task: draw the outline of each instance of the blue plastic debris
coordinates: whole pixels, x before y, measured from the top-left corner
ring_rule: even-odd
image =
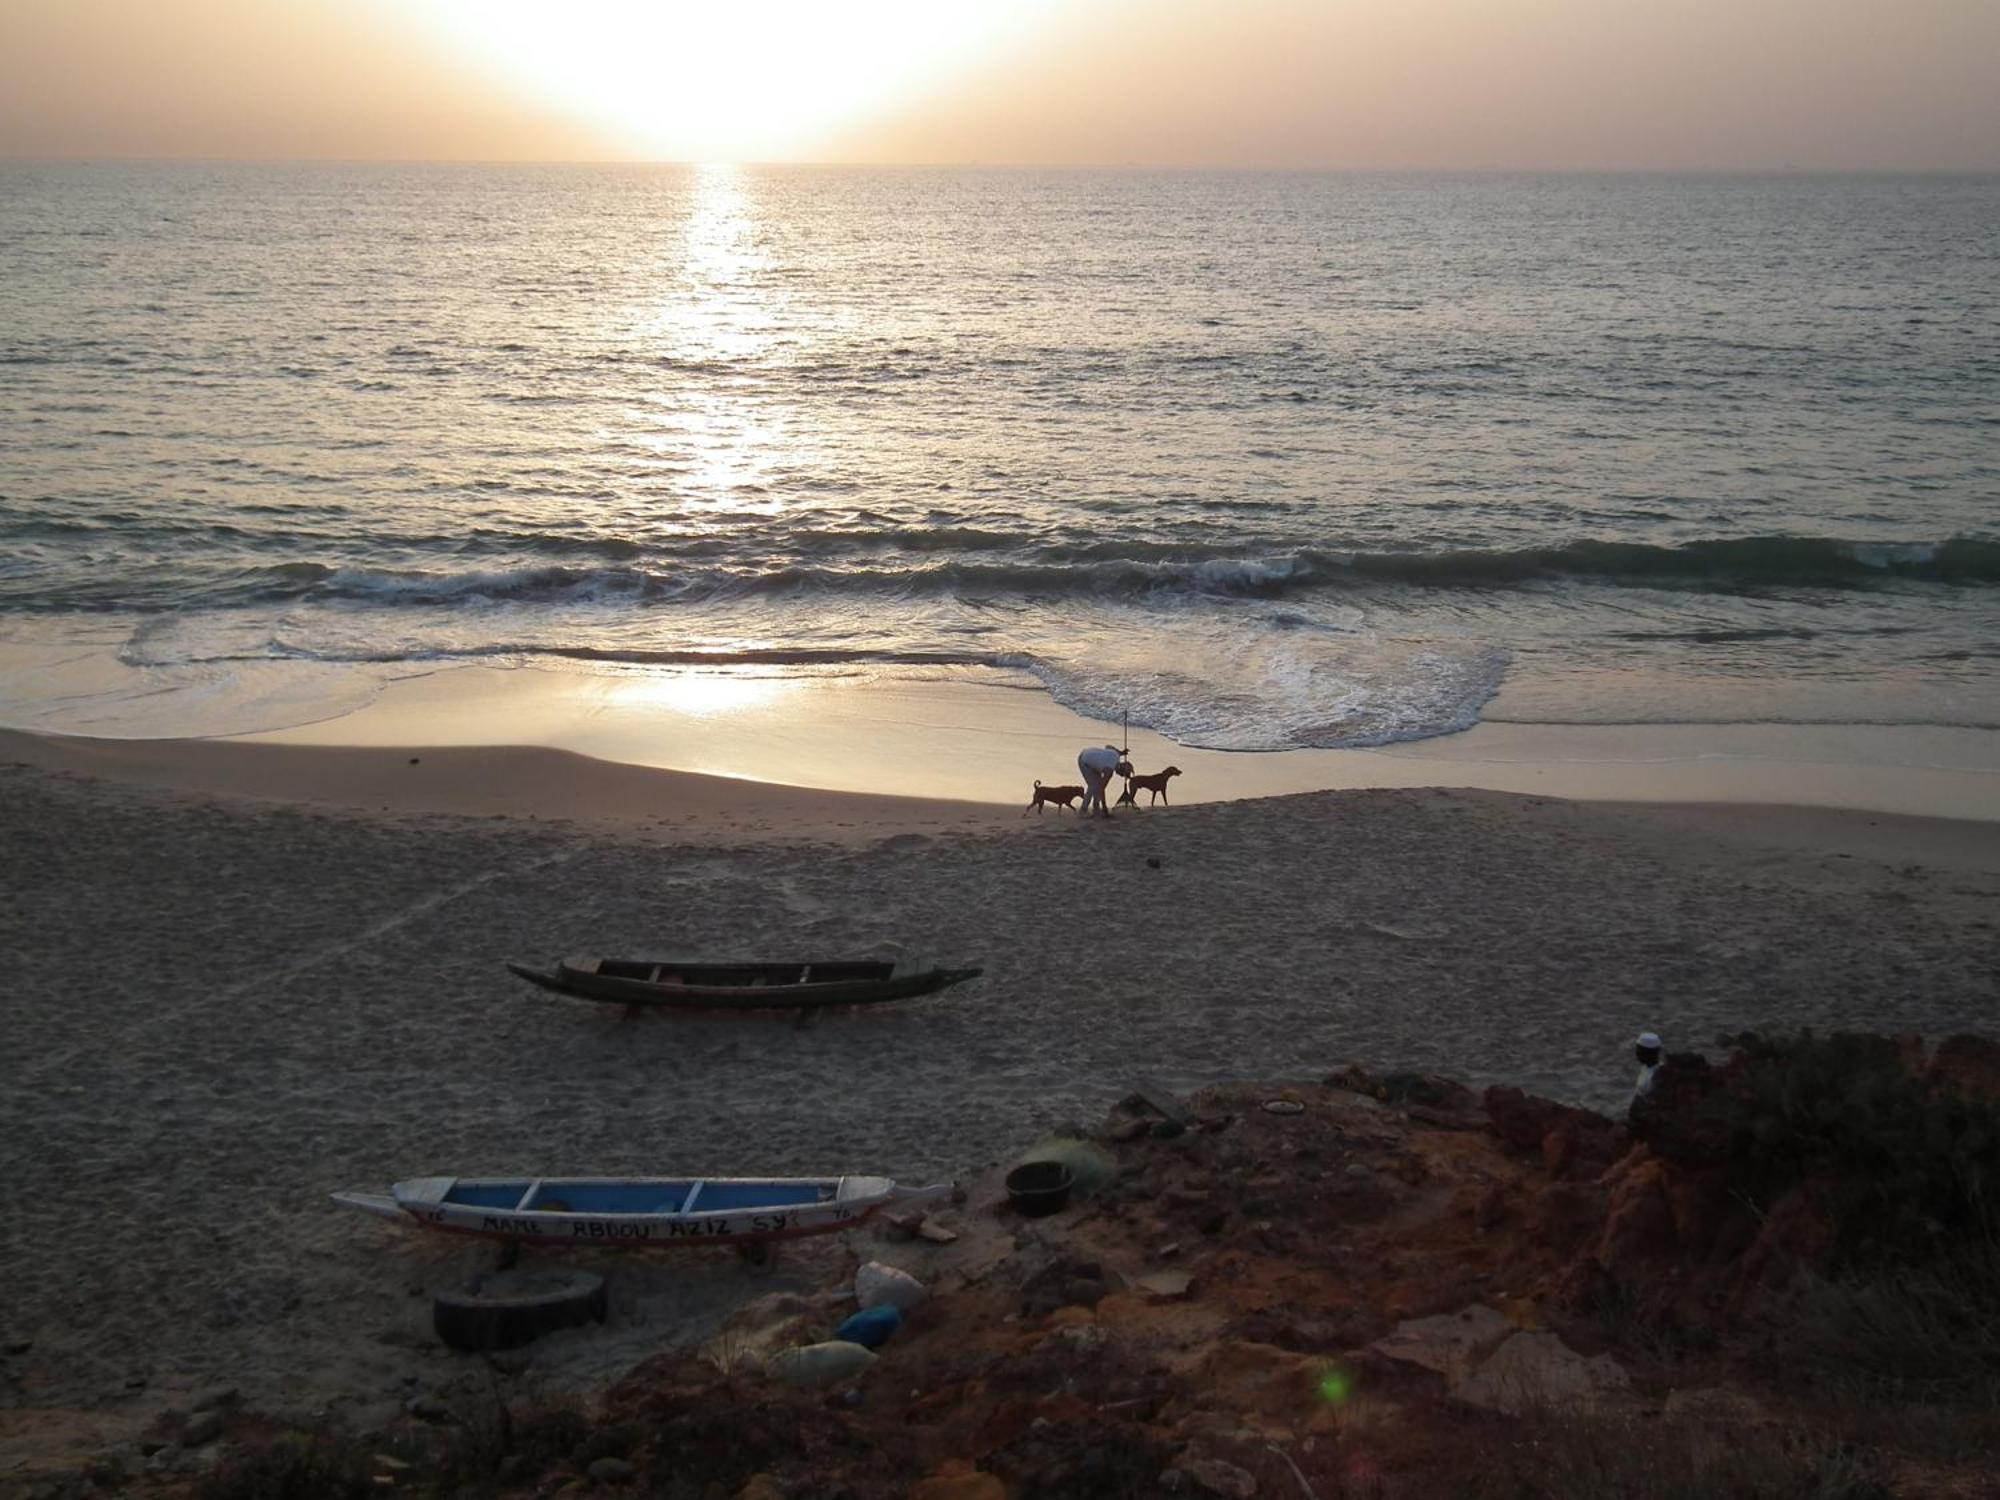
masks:
[[[853,1343],[872,1349],[880,1347],[903,1325],[903,1315],[898,1308],[889,1304],[882,1304],[856,1313],[841,1323],[835,1332],[834,1339]]]

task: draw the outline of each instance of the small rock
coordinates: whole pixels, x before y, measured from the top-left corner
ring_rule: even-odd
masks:
[[[205,1392],[197,1396],[190,1409],[193,1413],[201,1413],[235,1406],[241,1402],[240,1389],[233,1387],[218,1387]]]
[[[26,1338],[8,1340],[3,1346],[5,1354],[9,1356],[17,1356],[29,1352],[33,1347],[33,1340]]]
[[[603,1457],[593,1461],[586,1472],[592,1484],[605,1485],[627,1483],[636,1477],[636,1470],[630,1462],[616,1457]]]
[[[148,1385],[148,1377],[143,1374],[135,1374],[124,1380],[124,1389],[131,1391],[142,1390]]]
[[[1156,1301],[1181,1300],[1189,1295],[1192,1283],[1192,1276],[1183,1270],[1154,1273],[1136,1278],[1133,1285]]]
[[[1154,1259],[1170,1259],[1179,1253],[1182,1247],[1179,1242],[1175,1241],[1159,1245],[1152,1253]]]
[[[1085,1356],[1096,1353],[1104,1347],[1107,1341],[1104,1331],[1094,1324],[1079,1324],[1062,1328],[1051,1336],[1052,1340],[1070,1356]]]
[[[959,1237],[957,1232],[927,1219],[918,1226],[917,1233],[919,1237],[931,1243],[943,1245],[955,1242]]]
[[[139,1440],[137,1447],[141,1455],[149,1458],[163,1451],[169,1446],[166,1440],[157,1436],[148,1436]]]
[[[195,1415],[181,1432],[179,1436],[180,1446],[185,1449],[198,1448],[213,1441],[222,1434],[224,1424],[221,1412],[211,1409]]]
[[[1436,1371],[1456,1385],[1497,1346],[1516,1332],[1515,1325],[1502,1313],[1484,1304],[1473,1304],[1453,1313],[1404,1321],[1368,1346],[1376,1355]]]
[[[1508,1339],[1457,1387],[1454,1394],[1471,1404],[1513,1414],[1576,1405],[1588,1406],[1604,1397],[1630,1389],[1629,1374],[1607,1354],[1586,1359],[1564,1345],[1553,1333],[1520,1331]]]
[[[495,1371],[504,1375],[517,1376],[524,1373],[532,1364],[532,1354],[524,1349],[489,1352],[488,1364]]]
[[[1197,1486],[1210,1493],[1230,1497],[1234,1500],[1249,1500],[1257,1494],[1257,1482],[1249,1472],[1234,1464],[1215,1459],[1193,1460],[1186,1465],[1187,1472]]]
[[[107,1452],[94,1457],[83,1469],[84,1478],[99,1489],[111,1489],[125,1485],[129,1475],[128,1465],[124,1457],[114,1452]]]
[[[435,1424],[450,1421],[451,1413],[447,1405],[433,1395],[421,1394],[410,1399],[405,1405],[405,1412],[418,1420]]]
[[[1156,856],[1149,856],[1146,861],[1147,868],[1158,870],[1162,867],[1162,861]]]
[[[1372,1169],[1364,1163],[1354,1162],[1348,1164],[1344,1169],[1345,1175],[1354,1179],[1368,1178],[1372,1173]]]
[[[868,1262],[857,1270],[855,1281],[856,1298],[863,1310],[887,1303],[906,1313],[924,1300],[927,1290],[922,1283],[904,1271],[878,1262]]]
[[[885,1237],[894,1242],[908,1242],[915,1237],[922,1216],[914,1214],[908,1215],[885,1214],[880,1217]]]
[[[411,765],[416,765],[420,763],[420,757],[410,757],[408,763]]]
[[[787,1500],[786,1492],[777,1479],[768,1473],[760,1473],[750,1476],[738,1493],[736,1500]]]

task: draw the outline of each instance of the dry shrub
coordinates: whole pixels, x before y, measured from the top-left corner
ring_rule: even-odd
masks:
[[[446,1493],[474,1495],[490,1492],[570,1459],[592,1435],[591,1423],[581,1406],[567,1398],[512,1404],[496,1391],[490,1401],[473,1404],[458,1412],[459,1422],[438,1434],[427,1452],[416,1455],[417,1477]]]
[[[229,1450],[216,1469],[202,1479],[198,1492],[201,1500],[354,1500],[376,1493],[371,1479],[375,1468],[372,1451],[344,1430],[318,1427],[281,1431],[268,1441]]]
[[[1409,1494],[1458,1497],[1462,1500],[1762,1500],[1892,1500],[1882,1458],[1827,1429],[1765,1426],[1730,1426],[1619,1415],[1550,1412],[1466,1432],[1443,1466],[1428,1473]]]
[[[1767,1311],[1767,1321],[1778,1336],[1779,1355],[1769,1372],[1781,1382],[1819,1386],[1830,1378],[1872,1404],[1937,1405],[1964,1411],[2000,1413],[2000,1252],[1976,1245],[1941,1255],[1927,1264],[1898,1266],[1871,1274],[1830,1279],[1803,1270]]]

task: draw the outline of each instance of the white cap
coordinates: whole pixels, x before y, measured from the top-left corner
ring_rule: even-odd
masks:
[[[1663,1046],[1660,1037],[1654,1032],[1648,1031],[1642,1033],[1638,1036],[1636,1045],[1640,1048],[1652,1050],[1658,1050]]]

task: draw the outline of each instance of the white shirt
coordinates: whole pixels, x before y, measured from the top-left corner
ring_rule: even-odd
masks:
[[[1652,1091],[1660,1065],[1656,1063],[1649,1065],[1642,1065],[1639,1071],[1632,1097],[1634,1101]]]
[[[1122,758],[1120,752],[1113,748],[1104,746],[1086,748],[1078,757],[1078,762],[1081,766],[1110,773],[1115,771]]]

